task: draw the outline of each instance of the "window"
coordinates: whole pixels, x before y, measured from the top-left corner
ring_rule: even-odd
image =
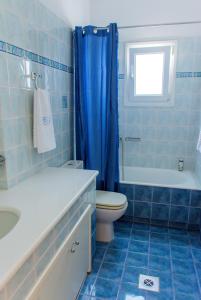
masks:
[[[163,76],[164,58],[164,54],[162,53],[153,53],[151,54],[137,54],[136,57],[136,61],[135,68],[136,78],[135,95],[162,95],[163,89]]]
[[[176,48],[176,41],[162,41],[160,42],[150,42],[126,44],[126,75],[125,98],[125,105],[144,106],[171,106],[174,102],[174,88],[175,70]]]

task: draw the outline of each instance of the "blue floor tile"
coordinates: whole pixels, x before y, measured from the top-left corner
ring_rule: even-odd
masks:
[[[77,299],[78,300],[91,300],[91,297],[89,296],[84,295],[80,295]]]
[[[110,243],[103,243],[97,242],[97,248],[94,260],[92,273],[88,276],[82,288],[78,300],[201,300],[199,285],[201,286],[201,245],[199,232],[188,232],[184,230],[138,224],[134,224],[123,222],[116,222],[114,226],[115,228],[115,239]],[[155,293],[138,289],[139,274],[146,274],[159,277],[160,281],[160,293]]]
[[[119,221],[114,223],[114,227],[115,229],[118,228],[127,228],[132,229],[133,225],[132,223]]]
[[[101,278],[97,278],[97,279],[93,287],[91,294],[91,296],[96,297],[109,299],[113,299],[112,300],[117,297],[118,289],[119,289],[119,285],[117,282],[110,280],[106,280]]]
[[[115,231],[115,237],[124,238],[129,238],[131,233],[132,228],[131,230],[131,228],[123,227],[118,227],[120,228],[116,228]]]
[[[163,256],[169,257],[170,255],[170,248],[169,244],[165,244],[155,243],[151,242],[153,243],[150,243],[150,255],[162,256],[165,257]]]
[[[199,262],[201,262],[201,249],[192,249],[192,253],[195,260]]]
[[[173,272],[179,274],[194,273],[194,266],[192,260],[187,261],[183,260],[174,259],[172,260]]]
[[[201,242],[200,237],[193,237],[195,236],[189,238],[190,240],[191,247],[197,249],[201,249]]]
[[[159,233],[168,233],[168,228],[167,227],[163,227],[151,225],[150,227],[150,231],[152,232]]]
[[[133,225],[133,229],[136,230],[149,231],[150,230],[150,226],[148,224],[144,224],[136,223]]]
[[[152,255],[150,255],[149,258],[149,269],[156,270],[161,270],[161,266],[163,271],[168,271],[166,272],[170,271],[171,266],[170,265],[170,259],[164,257]]]
[[[99,260],[96,261],[95,259],[92,264],[92,274],[95,274],[93,275],[97,274],[100,268],[102,262]]]
[[[164,294],[169,295],[173,295],[173,285],[172,276],[171,272],[164,272],[160,270],[160,271],[149,270],[149,275],[157,277],[159,277],[160,281],[160,291]]]
[[[137,285],[132,284],[128,283],[122,283],[120,286],[120,288],[117,300],[136,300],[137,295],[138,297],[140,296],[143,298],[138,298],[138,300],[145,300],[146,292],[145,292],[142,290],[138,289]]]
[[[198,231],[187,231],[187,233],[189,236],[190,237],[200,239],[200,232]]]
[[[105,279],[111,280],[120,281],[122,274],[123,270],[123,266],[121,265],[108,263],[104,262],[101,266],[100,270],[98,274],[98,277],[101,277]]]
[[[180,247],[172,245],[171,248],[171,255],[173,259],[191,260],[192,260],[192,255],[190,249],[190,247]]]
[[[173,234],[181,236],[182,235],[183,236],[188,235],[188,231],[180,229],[170,228],[169,229],[169,235],[175,235]]]
[[[176,292],[175,296],[175,300],[200,300],[200,298],[198,294],[196,295],[191,295],[187,294],[179,293]]]
[[[187,274],[182,275],[180,274],[174,274],[173,276],[173,280],[175,289],[177,292],[178,293],[190,294],[190,295],[194,294],[198,294],[199,293],[197,280],[194,274],[191,275]]]
[[[167,234],[157,233],[153,233],[155,232],[151,233],[150,238],[150,242],[160,243],[161,245],[161,243],[165,244],[169,244],[169,238]]]
[[[152,293],[151,292],[147,293],[147,295],[146,300],[172,300],[174,299],[172,294],[169,294],[164,292],[154,293],[154,292]]]
[[[128,254],[126,260],[126,264],[130,266],[134,266],[139,267],[146,268],[148,264],[148,255],[132,252],[128,252]]]
[[[92,290],[96,279],[96,276],[92,275],[91,275],[87,276],[87,277],[81,289],[81,292],[79,293],[87,295],[91,295]]]
[[[104,255],[106,251],[106,249],[101,247],[96,247],[96,249],[94,257],[95,260],[102,260]]]
[[[98,247],[107,248],[109,245],[109,243],[105,242],[98,242],[97,240],[96,245]]]
[[[124,282],[128,282],[133,283],[137,285],[139,281],[139,275],[142,274],[146,275],[147,274],[148,276],[148,270],[144,268],[139,268],[128,266],[126,266],[123,273],[122,281]]]
[[[183,236],[171,234],[170,237],[170,241],[171,245],[182,246],[189,246],[190,244],[189,237],[187,236]]]
[[[121,238],[116,238],[109,244],[109,248],[116,249],[126,250],[128,249],[129,239]]]
[[[108,249],[106,253],[104,258],[104,262],[108,262],[112,263],[123,264],[125,263],[126,255],[127,255],[127,251],[123,250]]]
[[[201,263],[200,262],[196,262],[195,265],[196,270],[198,275],[201,281]]]
[[[147,231],[142,231],[133,229],[132,231],[131,238],[135,240],[144,241],[149,241],[149,232]]]
[[[129,251],[142,253],[146,254],[148,253],[149,243],[147,242],[135,240],[131,240],[130,244],[129,245]]]

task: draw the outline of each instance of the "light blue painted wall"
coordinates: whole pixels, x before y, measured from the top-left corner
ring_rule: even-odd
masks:
[[[201,77],[188,77],[186,78],[176,78],[175,91],[175,102],[174,106],[169,108],[161,107],[130,107],[124,105],[124,79],[119,79],[119,86],[120,130],[121,135],[128,136],[141,137],[142,141],[137,143],[127,142],[125,146],[125,164],[129,166],[154,167],[161,168],[176,169],[178,158],[184,158],[185,169],[194,169],[196,161],[196,145],[198,137],[200,115],[201,99]],[[186,38],[178,39],[178,50],[176,72],[198,72],[201,71],[201,37],[191,38]],[[119,73],[123,75],[125,71],[124,44],[120,42],[119,53]],[[183,74],[179,73],[178,76]]]
[[[6,156],[6,164],[4,169],[0,168],[0,187],[5,188],[9,187],[44,167],[48,165],[57,166],[72,158],[73,148],[73,119],[72,86],[72,73],[56,69],[42,64],[36,63],[24,57],[18,57],[4,52],[0,52],[0,153]],[[66,24],[52,13],[37,0],[1,0],[0,21],[0,40],[30,51],[68,66],[72,67],[72,31]],[[57,146],[56,150],[51,151],[45,154],[39,155],[33,147],[32,136],[33,109],[32,111],[34,84],[26,75],[30,75],[31,71],[37,72],[41,74],[42,78],[39,83],[40,88],[46,88],[50,93],[56,137]]]

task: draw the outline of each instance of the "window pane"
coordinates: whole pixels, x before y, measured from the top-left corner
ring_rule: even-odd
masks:
[[[136,54],[136,81],[135,94],[138,95],[162,95],[163,93],[163,78],[164,58],[164,54],[162,53],[154,53],[152,54]]]

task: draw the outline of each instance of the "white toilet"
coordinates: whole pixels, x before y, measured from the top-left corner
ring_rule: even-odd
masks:
[[[128,204],[126,196],[120,193],[111,192],[103,191],[96,191],[96,215],[97,219],[96,230],[96,239],[97,241],[106,242],[110,242],[114,237],[114,233],[113,222],[117,220],[121,217],[122,217],[125,212],[127,208]]]

